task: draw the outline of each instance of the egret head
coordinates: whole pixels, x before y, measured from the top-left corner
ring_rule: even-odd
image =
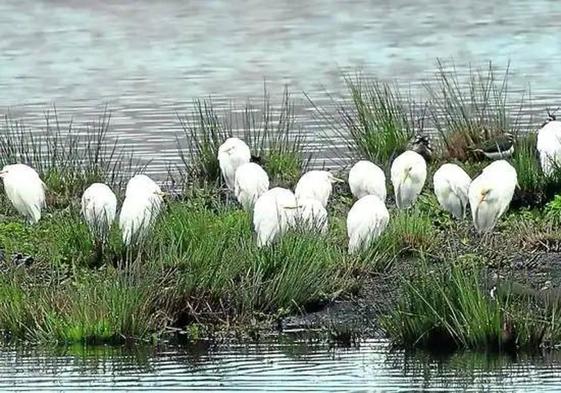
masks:
[[[326,172],[328,173],[328,178],[329,182],[333,184],[334,183],[343,183],[346,181],[342,179],[337,177],[330,172]]]
[[[478,202],[481,203],[487,200],[488,198],[488,194],[490,193],[490,189],[486,188],[482,188],[484,189],[481,189],[479,197],[480,201]]]
[[[3,178],[11,172],[12,172],[13,166],[11,165],[5,165],[0,171],[0,178]]]

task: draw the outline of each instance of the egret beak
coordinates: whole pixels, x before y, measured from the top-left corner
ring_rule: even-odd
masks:
[[[297,205],[295,206],[285,206],[282,208],[289,210],[298,209],[302,207],[302,205]]]
[[[345,181],[346,180],[339,178],[335,177],[331,178],[333,179],[333,182],[340,183],[344,183]]]

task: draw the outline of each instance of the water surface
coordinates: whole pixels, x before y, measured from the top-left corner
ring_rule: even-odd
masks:
[[[0,113],[11,112],[30,126],[41,125],[43,112],[54,102],[63,120],[72,118],[86,120],[100,113],[107,104],[112,111],[115,134],[156,172],[162,172],[168,162],[177,162],[176,137],[180,127],[175,114],[189,112],[193,98],[212,96],[218,106],[227,107],[261,96],[265,80],[274,98],[279,98],[284,84],[289,85],[298,104],[299,123],[313,142],[318,142],[319,128],[301,91],[305,91],[320,104],[326,104],[326,91],[336,95],[342,94],[341,72],[361,70],[376,77],[392,79],[414,90],[433,75],[436,57],[454,60],[462,73],[469,63],[482,64],[491,59],[501,67],[511,61],[513,88],[526,87],[530,82],[535,100],[555,107],[561,86],[561,53],[558,49],[558,22],[561,16],[561,3],[554,0],[513,0],[498,2],[483,0],[405,0],[281,1],[173,0],[157,2],[153,1],[3,0],[0,7]]]
[[[476,353],[457,354],[445,357],[434,357],[422,352],[413,353],[391,350],[385,340],[368,340],[353,348],[338,348],[310,340],[281,337],[261,343],[219,345],[204,343],[194,346],[175,346],[155,348],[138,347],[133,349],[102,347],[85,349],[78,347],[48,351],[37,349],[3,349],[0,353],[0,390],[65,391],[76,390],[115,391],[120,390],[167,391],[171,390],[198,391],[406,391],[423,389],[429,391],[456,390],[479,391],[558,391],[561,387],[561,360],[558,356],[514,357]]]

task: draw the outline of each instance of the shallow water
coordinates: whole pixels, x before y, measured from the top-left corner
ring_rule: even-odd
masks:
[[[467,63],[482,64],[491,59],[501,67],[512,61],[512,88],[524,87],[531,82],[535,104],[557,106],[556,93],[561,90],[561,53],[558,49],[558,22],[561,15],[561,3],[554,0],[512,0],[499,3],[483,0],[449,2],[444,0],[347,0],[335,2],[314,0],[304,2],[282,1],[149,1],[4,0],[0,7],[0,113],[10,112],[30,126],[41,125],[43,112],[54,102],[62,119],[87,120],[103,111],[106,104],[112,111],[115,134],[145,162],[150,161],[151,172],[162,172],[167,162],[177,162],[176,137],[180,127],[175,114],[189,112],[193,98],[213,96],[217,106],[228,107],[261,96],[265,79],[273,97],[280,98],[282,86],[288,83],[297,101],[299,122],[312,143],[321,143],[318,122],[301,92],[305,91],[320,104],[326,104],[326,92],[342,93],[341,73],[361,69],[374,76],[395,79],[415,90],[434,73],[436,57],[454,59],[461,72]]]
[[[259,344],[213,345],[203,343],[197,346],[175,346],[156,348],[136,348],[130,349],[103,347],[85,349],[80,347],[60,349],[56,352],[37,349],[4,349],[0,351],[0,390],[31,390],[35,391],[80,390],[111,391],[115,390],[256,391],[406,391],[422,389],[430,391],[455,390],[482,391],[558,391],[561,387],[561,359],[556,356],[521,358],[473,353],[456,354],[448,357],[434,357],[422,352],[408,353],[401,351],[390,351],[388,343],[383,340],[368,340],[353,348],[336,348],[315,341],[282,337]]]

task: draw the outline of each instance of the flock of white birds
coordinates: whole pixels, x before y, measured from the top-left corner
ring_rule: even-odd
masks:
[[[259,247],[270,244],[291,228],[298,227],[306,230],[324,233],[328,230],[328,216],[327,207],[333,183],[344,182],[328,171],[314,170],[305,173],[299,180],[294,191],[278,187],[269,189],[269,176],[262,167],[252,162],[250,148],[242,140],[233,137],[228,139],[219,147],[218,158],[223,177],[228,188],[234,192],[237,199],[244,209],[253,213],[253,224]],[[497,160],[485,167],[480,175],[473,179],[457,164],[445,163],[434,173],[433,182],[435,194],[441,207],[457,219],[464,219],[469,204],[474,226],[479,233],[486,233],[492,230],[501,216],[507,211],[517,185],[517,172],[506,160]],[[390,215],[386,205],[387,190],[385,172],[371,161],[359,161],[349,170],[348,181],[351,191],[356,200],[347,215],[348,253],[356,253],[377,239],[388,226]],[[128,182],[119,217],[119,226],[124,244],[131,245],[146,237],[162,206],[164,194],[158,184],[145,175],[135,175]],[[0,172],[6,195],[16,210],[31,224],[38,222],[45,204],[45,186],[35,169],[23,164],[6,165]],[[427,165],[423,157],[414,151],[405,151],[391,163],[390,177],[398,209],[407,209],[415,203],[425,184],[427,176]],[[103,239],[109,231],[117,215],[117,197],[106,184],[94,183],[83,192],[81,212],[89,228],[98,239]],[[561,121],[553,120],[544,124],[538,132],[537,147],[543,172],[548,175],[561,164]]]

